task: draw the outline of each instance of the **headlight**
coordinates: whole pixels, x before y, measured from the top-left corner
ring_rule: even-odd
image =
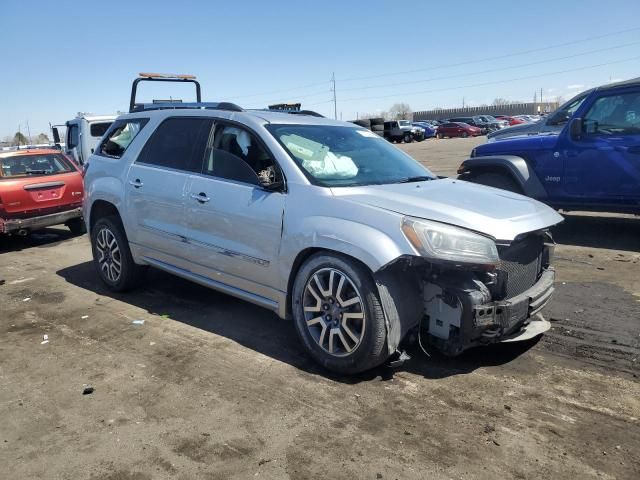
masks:
[[[498,262],[499,258],[495,242],[491,239],[464,229],[436,222],[409,217],[404,217],[402,223],[402,231],[410,242],[423,257],[460,262],[483,264],[494,264]]]

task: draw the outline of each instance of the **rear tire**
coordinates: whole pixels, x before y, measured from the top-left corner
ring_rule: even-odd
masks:
[[[461,136],[462,138],[466,138],[468,137],[468,133],[467,132],[463,132]]]
[[[77,235],[81,235],[86,233],[86,226],[82,218],[75,218],[64,224],[68,227],[72,234]]]
[[[94,264],[101,279],[110,290],[117,292],[130,290],[139,284],[148,267],[137,265],[133,260],[126,235],[120,218],[116,216],[106,216],[97,220],[91,231],[91,241]]]
[[[382,364],[388,356],[386,341],[386,329],[383,311],[376,286],[371,274],[362,264],[348,257],[339,254],[319,253],[312,256],[302,265],[295,278],[292,295],[292,309],[296,330],[305,348],[312,358],[327,369],[343,374],[352,374],[362,372]]]
[[[523,194],[522,190],[518,184],[508,175],[503,173],[488,172],[486,173],[482,173],[465,178],[461,176],[461,179],[474,183],[480,184],[509,191],[514,193]]]

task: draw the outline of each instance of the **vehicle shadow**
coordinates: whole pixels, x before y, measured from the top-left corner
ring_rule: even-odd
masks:
[[[565,221],[551,230],[555,241],[560,244],[587,247],[640,252],[640,217],[604,215],[600,216],[564,213]]]
[[[33,248],[47,248],[57,246],[60,242],[68,240],[77,236],[73,234],[65,227],[57,227],[47,228],[33,232],[26,236],[10,235],[0,235],[0,254],[10,252],[15,252]]]
[[[100,280],[91,262],[84,262],[55,272],[69,283],[98,295],[110,297],[172,320],[227,338],[245,347],[314,375],[318,375],[341,383],[352,384],[378,379],[387,380],[392,379],[395,373],[406,371],[434,379],[469,373],[478,368],[502,365],[512,361],[533,345],[531,344],[514,346],[500,345],[470,351],[458,357],[448,358],[434,354],[429,358],[415,346],[407,346],[411,360],[396,368],[382,366],[362,374],[349,376],[337,375],[321,367],[311,359],[301,347],[292,322],[283,320],[273,313],[259,307],[155,269],[149,269],[144,287],[129,293],[115,293],[108,290]]]

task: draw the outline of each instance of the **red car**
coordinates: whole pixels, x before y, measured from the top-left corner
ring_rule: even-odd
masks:
[[[440,139],[447,137],[453,138],[454,137],[461,137],[466,138],[472,136],[478,136],[482,134],[482,130],[480,128],[461,122],[449,122],[438,126],[436,136]]]
[[[496,119],[500,120],[504,120],[508,122],[510,126],[517,125],[525,123],[525,121],[511,116],[505,116],[499,115],[501,116],[495,116]]]
[[[81,172],[76,165],[58,150],[52,149],[32,149],[4,152],[0,152],[0,234],[13,234],[26,235],[31,231],[63,223],[75,234],[82,234],[85,228],[82,217],[83,179]]]

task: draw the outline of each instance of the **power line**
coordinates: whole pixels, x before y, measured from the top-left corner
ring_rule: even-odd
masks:
[[[538,61],[498,68],[472,72],[431,78],[427,79],[376,85],[356,87],[341,89],[341,92],[389,87],[413,84],[425,83],[434,81],[441,80],[491,73],[526,67],[530,66],[543,64],[555,61],[564,60],[601,52],[618,49],[640,44],[640,41],[616,46],[593,50],[571,55]]]
[[[467,77],[516,69],[536,65],[544,64],[556,61],[571,59],[595,53],[599,53],[623,48],[640,44],[640,42],[633,42],[624,44],[588,51],[570,55],[543,60],[505,67],[495,68],[480,71],[435,77],[427,79],[391,83],[347,88],[340,91],[347,92],[356,90],[360,91],[373,89],[433,82],[434,81],[451,79],[463,77]],[[296,96],[296,100],[306,98],[322,95],[326,95],[327,91],[323,91],[301,96]],[[265,103],[281,103],[285,100],[279,101],[270,101]],[[332,88],[329,92],[333,92]]]
[[[349,82],[359,80],[406,74],[460,66],[506,58],[563,47],[597,39],[605,38],[630,32],[640,30],[640,27],[633,28],[614,32],[567,42],[551,45],[543,47],[515,52],[508,54],[471,60],[452,64],[448,64],[425,68],[404,71],[400,71],[374,75],[354,77],[343,79],[338,79],[339,82]]]
[[[238,99],[270,95],[288,92],[292,90],[300,90],[317,86],[329,84],[329,81],[325,81],[325,82],[310,84],[307,85],[280,90],[268,92],[259,93],[247,95],[235,96],[231,96],[228,98],[234,99]]]
[[[373,75],[369,76],[354,77],[343,79],[336,79],[337,82],[350,82],[359,80],[386,77],[433,70],[449,68],[505,58],[507,58],[561,47],[609,37],[640,30],[640,26],[628,29],[622,30],[596,36],[588,37],[577,40],[556,44],[538,48],[520,51],[502,55],[466,61],[452,64],[448,64],[406,71],[399,71]],[[330,84],[331,80],[318,83],[310,84],[267,92],[235,96],[229,96],[229,98],[234,100],[248,98],[267,96],[283,93],[287,93],[294,90],[302,90],[318,86]],[[306,97],[319,95],[326,92],[319,92],[314,94],[304,95]]]
[[[622,63],[640,59],[640,56],[620,60],[582,67],[538,74],[515,78],[503,80],[494,81],[444,88],[409,92],[399,93],[388,95],[380,96],[358,97],[343,99],[340,101],[345,102],[360,100],[381,99],[402,96],[446,91],[492,85],[537,78],[545,77],[551,75],[566,73]],[[316,104],[310,104],[309,106],[316,105],[329,102],[321,102]]]

